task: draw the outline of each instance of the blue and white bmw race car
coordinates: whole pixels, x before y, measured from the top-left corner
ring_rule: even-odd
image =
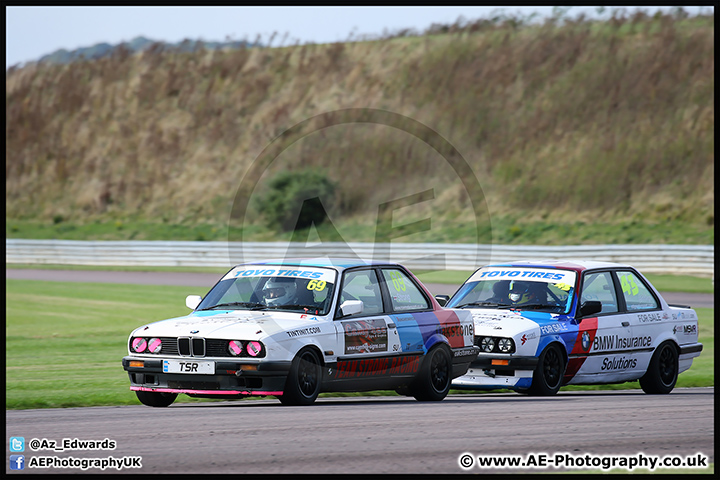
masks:
[[[194,311],[188,315],[143,325],[132,332],[128,340],[128,354],[122,361],[136,395],[143,404],[156,407],[169,406],[180,393],[195,397],[238,398],[249,396],[277,396],[284,405],[305,405],[313,403],[320,392],[394,389],[423,401],[440,401],[447,395],[452,379],[464,375],[479,351],[473,344],[473,323],[470,311],[443,309],[410,271],[397,264],[341,260],[332,261],[289,260],[252,263],[235,266],[202,298],[191,294],[186,300],[186,305]]]
[[[476,271],[447,302],[447,307],[472,311],[475,327],[475,343],[482,350],[467,373],[452,382],[453,388],[482,389],[510,389],[535,395],[553,395],[564,385],[619,383],[638,380],[645,393],[660,394],[669,393],[675,386],[678,374],[690,368],[694,358],[700,355],[703,346],[698,341],[698,318],[693,308],[668,304],[644,276],[629,265],[588,261],[529,261],[486,266]]]

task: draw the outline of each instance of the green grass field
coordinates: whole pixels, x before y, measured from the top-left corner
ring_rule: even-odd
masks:
[[[190,287],[113,284],[67,283],[8,279],[6,283],[6,409],[14,409],[139,404],[133,392],[129,391],[129,381],[120,361],[126,353],[126,340],[131,330],[142,324],[189,313],[183,302],[188,293],[198,293]],[[703,351],[690,370],[680,375],[677,387],[714,386],[714,338],[713,309],[698,308],[700,323],[700,340],[704,345]],[[592,388],[638,388],[638,382],[604,387],[573,387],[577,389]],[[207,401],[192,399],[183,395],[177,399],[182,402]]]

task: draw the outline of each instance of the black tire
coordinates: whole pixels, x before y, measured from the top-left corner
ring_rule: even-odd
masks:
[[[136,395],[139,401],[146,406],[157,407],[166,407],[172,404],[177,397],[177,393],[137,391],[135,391]]]
[[[648,394],[667,394],[672,391],[678,378],[679,362],[678,352],[672,341],[665,341],[657,348],[652,357],[646,372],[640,379],[640,385],[643,391]]]
[[[565,359],[558,344],[554,343],[547,346],[540,355],[537,367],[533,375],[532,383],[526,393],[530,395],[541,396],[546,396],[555,395],[561,387],[566,368],[566,364]]]
[[[452,365],[451,361],[452,357],[448,347],[444,345],[435,345],[427,354],[424,359],[417,377],[413,384],[411,389],[413,397],[419,401],[441,401],[446,397],[450,389],[452,378]]]
[[[313,349],[307,348],[297,354],[292,363],[285,385],[283,395],[277,396],[283,405],[310,405],[315,401],[320,391],[322,373],[320,359]]]

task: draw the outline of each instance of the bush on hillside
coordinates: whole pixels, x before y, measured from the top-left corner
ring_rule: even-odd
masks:
[[[272,178],[267,189],[258,200],[258,206],[269,228],[286,232],[295,229],[302,229],[310,227],[313,223],[318,225],[327,219],[327,210],[334,204],[336,186],[321,170],[310,168],[300,170],[281,172]]]

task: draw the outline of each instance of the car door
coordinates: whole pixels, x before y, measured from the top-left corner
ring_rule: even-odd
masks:
[[[334,320],[339,348],[335,379],[357,379],[379,377],[387,375],[392,365],[389,358],[398,352],[400,344],[395,326],[385,313],[384,302],[376,270],[371,268],[347,270],[343,277],[338,304],[338,310]],[[350,315],[343,315],[341,307],[345,301],[363,301],[363,311]]]
[[[382,267],[381,272],[381,285],[387,296],[387,307],[390,314],[390,319],[396,324],[400,342],[400,350],[405,354],[423,354],[429,350],[437,343],[447,343],[450,348],[455,349],[471,345],[473,336],[472,325],[467,325],[463,328],[457,313],[450,309],[435,309],[427,292],[415,280],[409,273],[399,267]]]
[[[570,363],[577,371],[569,384],[619,382],[632,377],[637,361],[634,355],[626,346],[632,335],[632,328],[630,320],[624,311],[618,298],[618,285],[612,271],[589,271],[584,273],[580,294],[580,306],[587,301],[601,301],[602,311],[590,317],[581,319],[578,326],[581,333],[580,340],[574,347],[570,356]]]
[[[613,272],[620,287],[620,304],[625,312],[625,317],[631,326],[632,336],[624,344],[624,348],[628,350],[636,363],[635,368],[638,372],[637,378],[646,371],[657,343],[655,340],[666,326],[669,318],[664,318],[660,302],[652,291],[638,274],[630,269],[619,269]]]

